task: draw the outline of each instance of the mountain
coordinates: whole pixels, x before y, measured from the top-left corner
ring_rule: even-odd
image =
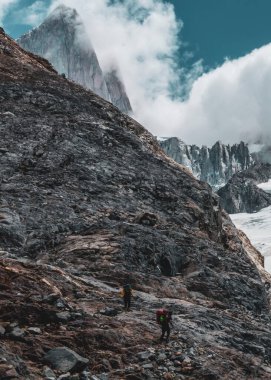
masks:
[[[233,176],[224,187],[220,188],[216,193],[220,196],[220,200],[223,208],[230,214],[241,213],[251,213],[260,211],[261,209],[271,205],[271,195],[257,186],[260,183],[267,182],[271,177],[271,164],[258,163],[253,165],[246,170],[235,174]]]
[[[127,114],[132,114],[132,108],[124,86],[116,70],[112,70],[105,75],[105,79],[112,103],[116,106],[123,112]]]
[[[26,52],[0,30],[0,123],[1,133],[0,156],[1,169],[0,194],[0,323],[1,347],[0,379],[45,379],[53,378],[94,379],[161,379],[165,378],[224,379],[271,378],[270,286],[271,276],[263,270],[261,256],[251,245],[247,238],[235,228],[227,214],[221,209],[218,197],[206,183],[197,181],[186,168],[166,156],[153,136],[140,125],[99,96],[58,75],[44,59]],[[162,306],[173,309],[174,329],[167,347],[157,341],[161,331],[155,323],[155,310]],[[131,312],[125,313],[117,289],[128,280],[134,290]]]
[[[75,9],[60,5],[49,15],[39,27],[32,30],[18,39],[18,43],[25,49],[33,53],[41,56],[49,60],[60,74],[64,74],[70,79],[93,91],[100,96],[116,105],[122,111],[126,113],[131,113],[131,107],[123,85],[117,76],[112,73],[107,75],[107,84],[96,54],[81,19]]]
[[[177,162],[187,166],[192,171],[196,178],[209,183],[214,189],[218,189],[227,183],[234,173],[247,169],[251,165],[253,161],[249,153],[248,146],[242,142],[233,146],[225,145],[218,141],[210,148],[203,146],[201,148],[195,145],[186,145],[183,141],[175,137],[170,138],[160,139],[160,144],[166,154],[173,158]]]

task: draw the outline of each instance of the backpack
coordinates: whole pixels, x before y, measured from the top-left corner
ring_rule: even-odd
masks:
[[[130,284],[125,284],[123,287],[124,298],[126,296],[131,296],[132,290],[132,289]]]
[[[156,319],[157,323],[161,324],[167,319],[168,315],[168,310],[164,309],[158,309],[156,312]]]

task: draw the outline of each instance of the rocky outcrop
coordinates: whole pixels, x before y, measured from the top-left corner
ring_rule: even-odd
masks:
[[[268,193],[257,187],[257,184],[267,182],[271,177],[271,164],[255,164],[247,170],[234,175],[225,186],[218,190],[217,194],[220,196],[222,206],[227,212],[231,214],[243,212],[249,213],[256,212],[267,206],[271,205],[271,194]]]
[[[167,157],[151,134],[136,122],[96,95],[56,74],[49,64],[28,54],[0,31],[0,84],[1,135],[0,158],[1,170],[0,199],[2,207],[0,253],[0,320],[2,344],[0,348],[0,374],[2,378],[43,379],[47,377],[83,379],[161,379],[165,378],[224,379],[271,378],[269,275],[259,271],[257,254],[250,257],[245,244],[208,184],[198,181],[182,166]],[[155,309],[161,306],[173,308],[175,329],[167,346],[158,342],[159,328],[155,323]],[[85,367],[65,367],[69,372],[63,373],[48,360],[48,353],[60,347],[71,350],[82,358]],[[127,280],[132,285],[134,292],[131,311],[125,314],[117,288]]]
[[[234,173],[245,170],[253,163],[253,161],[249,153],[248,146],[242,142],[233,146],[225,145],[218,141],[212,148],[208,148],[205,146],[199,147],[195,145],[187,145],[181,140],[175,137],[171,137],[173,138],[161,139],[160,144],[166,154],[173,158],[175,161],[184,165],[191,169],[196,178],[209,183],[214,189],[224,186]]]
[[[96,53],[87,34],[84,26],[76,10],[60,5],[50,14],[40,26],[32,30],[18,39],[18,43],[25,49],[31,52],[39,55],[49,60],[59,73],[89,89],[93,90],[97,94],[105,99],[110,101],[122,111],[128,114],[132,112],[131,106],[123,84],[114,70],[105,77],[100,66]]]
[[[132,114],[132,108],[124,86],[116,70],[111,71],[105,75],[105,79],[110,96],[112,103],[116,106],[123,112],[127,114]]]
[[[89,362],[89,360],[82,357],[72,350],[66,347],[56,347],[56,348],[49,350],[44,357],[44,361],[48,363],[54,369],[61,372],[65,373],[69,371],[73,371],[85,368]]]

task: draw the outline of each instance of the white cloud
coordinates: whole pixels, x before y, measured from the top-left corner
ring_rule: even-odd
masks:
[[[18,0],[0,0],[0,24],[2,27],[3,23],[3,19],[6,14],[11,6],[15,4]]]
[[[180,128],[176,128],[175,133],[189,143],[205,144],[209,145],[220,139],[226,143],[235,143],[242,139],[248,142],[262,141],[271,143],[271,44],[268,44],[239,59],[227,61],[220,67],[215,70],[203,75],[194,82],[189,98],[187,102],[182,103],[181,108]]]
[[[271,44],[255,50],[248,55],[232,61],[228,60],[220,67],[206,74],[202,75],[202,63],[195,64],[193,71],[186,73],[186,80],[180,80],[182,72],[176,68],[176,53],[180,44],[178,31],[180,27],[177,22],[173,7],[161,0],[132,0],[114,1],[114,6],[109,6],[110,0],[97,0],[85,3],[85,0],[64,0],[65,4],[77,9],[84,21],[103,68],[108,68],[112,62],[117,61],[137,119],[155,135],[166,136],[178,136],[188,143],[211,145],[218,140],[228,143],[238,142],[242,139],[249,142],[261,139],[271,141]],[[192,87],[187,101],[172,100],[170,88],[174,87],[181,90]]]
[[[86,2],[85,0],[54,0],[51,9],[62,3],[70,7],[76,8],[83,20],[99,59],[101,65],[104,70],[108,70],[113,65],[118,67],[125,85],[128,94],[137,120],[155,134],[167,134],[167,131],[174,131],[180,124],[180,103],[171,99],[173,87],[176,93],[181,93],[182,87],[180,82],[181,72],[176,63],[176,55],[180,46],[179,33],[181,26],[181,22],[177,22],[173,6],[161,0],[126,0],[120,1],[98,0]],[[199,72],[195,69],[194,73]]]

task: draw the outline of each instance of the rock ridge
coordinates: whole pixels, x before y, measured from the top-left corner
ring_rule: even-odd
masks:
[[[217,193],[220,197],[222,206],[228,213],[233,214],[243,212],[250,213],[259,211],[263,208],[271,205],[271,195],[263,190],[257,187],[257,184],[267,182],[271,177],[271,164],[258,163],[253,165],[248,169],[242,172],[235,174],[224,187],[220,188]]]

